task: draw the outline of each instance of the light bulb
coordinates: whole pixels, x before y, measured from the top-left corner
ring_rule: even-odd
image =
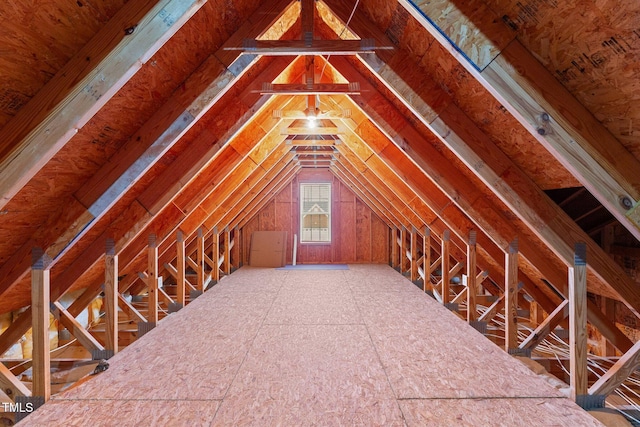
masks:
[[[316,126],[316,117],[314,116],[311,116],[307,117],[307,127],[310,128],[315,128]]]

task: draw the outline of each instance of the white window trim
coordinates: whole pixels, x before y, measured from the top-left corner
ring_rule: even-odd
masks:
[[[331,244],[332,240],[332,182],[301,182],[299,185],[299,226],[300,244]],[[305,213],[303,210],[304,206],[304,193],[303,188],[307,186],[317,185],[327,186],[329,190],[328,195],[328,206],[329,210],[327,214],[328,216],[328,229],[327,233],[328,235],[327,240],[304,240],[303,223],[303,217]]]

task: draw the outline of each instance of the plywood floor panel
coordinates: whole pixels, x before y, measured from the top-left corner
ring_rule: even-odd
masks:
[[[110,369],[71,390],[58,395],[19,425],[142,425],[201,426],[252,425],[358,425],[362,426],[467,425],[523,426],[540,425],[596,426],[595,420],[531,372],[388,266],[380,265],[353,265],[347,270],[281,270],[244,267],[229,276],[179,312],[168,316],[152,331],[110,359]]]
[[[157,426],[207,426],[211,424],[219,406],[219,401],[183,400],[119,400],[113,401],[91,400],[54,400],[18,424],[22,426],[47,427],[55,426],[76,427],[109,427],[113,426],[124,427]]]
[[[602,426],[597,420],[583,411],[577,412],[574,404],[570,400],[563,398],[557,399],[478,399],[408,400],[399,402],[408,427],[426,427],[445,426],[468,427],[488,426],[501,427],[529,426],[544,427],[571,426],[589,427]]]

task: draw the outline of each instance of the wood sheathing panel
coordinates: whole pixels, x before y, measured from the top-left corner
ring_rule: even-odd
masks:
[[[510,356],[388,266],[356,264],[345,270],[291,271],[243,267],[181,310],[162,321],[156,328],[109,360],[110,369],[57,396],[23,421],[21,425],[109,425],[117,418],[119,426],[151,425],[335,425],[394,426],[452,425],[469,426],[494,425],[552,425],[601,426],[597,421],[514,358]]]
[[[125,0],[107,0],[103,1],[85,0],[80,1],[30,0],[26,1],[14,0],[4,1],[0,13],[0,38],[3,44],[0,57],[0,128],[1,128],[88,42],[126,2]]]
[[[637,2],[608,0],[580,3],[545,0],[516,1],[512,0],[485,0],[486,4],[516,33],[518,38],[555,77],[631,152],[640,160],[640,109],[635,108],[640,101],[640,83],[638,79],[640,72],[640,9]]]
[[[360,200],[338,179],[327,171],[302,170],[297,177],[266,204],[264,208],[248,221],[243,230],[245,252],[244,261],[247,265],[251,231],[288,231],[287,263],[292,264],[293,234],[299,235],[299,186],[301,182],[332,182],[332,244],[298,244],[297,262],[301,264],[308,263],[385,263],[388,259],[389,236],[388,226]]]
[[[439,85],[482,131],[488,134],[494,143],[502,150],[543,189],[569,187],[579,185],[576,179],[559,164],[506,110],[502,105],[498,102],[438,43],[432,37],[401,5],[380,0],[363,0],[358,7],[399,47],[406,51],[416,62],[406,64],[407,72],[419,75],[419,79],[406,82],[417,88],[423,79],[431,79]],[[419,69],[414,69],[418,63]]]

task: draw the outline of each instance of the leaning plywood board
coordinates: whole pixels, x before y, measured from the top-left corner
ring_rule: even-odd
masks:
[[[250,265],[253,267],[284,267],[286,260],[286,253],[287,231],[255,231],[252,233],[250,255]]]

